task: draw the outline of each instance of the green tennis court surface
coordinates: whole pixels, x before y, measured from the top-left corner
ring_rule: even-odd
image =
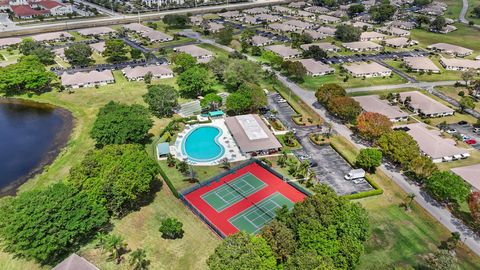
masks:
[[[218,212],[223,210],[261,189],[267,185],[265,183],[250,173],[245,173],[247,174],[242,175],[231,181],[227,182],[203,195],[200,197],[204,200]]]
[[[238,230],[243,231],[250,233],[256,233],[267,223],[274,219],[276,215],[275,210],[282,207],[283,205],[287,205],[289,208],[293,207],[294,203],[280,193],[276,192],[270,196],[255,204],[229,219],[229,222],[237,228]]]

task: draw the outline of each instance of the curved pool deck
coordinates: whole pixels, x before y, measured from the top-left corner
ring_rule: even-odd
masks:
[[[244,160],[247,159],[240,151],[224,122],[223,119],[218,119],[206,124],[196,124],[191,126],[187,125],[184,131],[179,133],[176,140],[175,145],[171,147],[171,154],[180,160],[184,160],[193,165],[217,165],[221,163],[226,159],[231,162]]]

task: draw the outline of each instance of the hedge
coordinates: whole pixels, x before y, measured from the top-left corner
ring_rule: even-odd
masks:
[[[169,178],[165,173],[161,167],[160,170],[160,174],[167,185],[175,197],[180,198],[180,196],[177,190],[174,186]]]
[[[366,181],[375,189],[372,190],[361,192],[354,194],[345,195],[342,197],[344,197],[351,200],[355,199],[359,199],[383,194],[383,189],[374,181],[369,177],[371,176],[366,175],[365,177]],[[335,147],[335,145],[330,143],[330,146],[343,158],[353,167],[354,167],[353,161],[351,160]]]

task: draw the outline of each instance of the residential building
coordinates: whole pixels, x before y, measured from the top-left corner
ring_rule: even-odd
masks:
[[[277,5],[275,6],[273,6],[272,9],[274,12],[284,15],[282,14],[288,14],[292,15],[296,13],[296,11],[292,9]]]
[[[476,70],[480,70],[480,61],[466,59],[450,58],[441,58],[440,61],[441,65],[447,70],[462,71],[470,70],[471,69]]]
[[[385,45],[391,47],[397,48],[401,48],[410,46],[418,44],[418,41],[414,40],[409,39],[411,38],[402,37],[398,37],[396,38],[386,39],[385,41]]]
[[[387,26],[379,28],[376,30],[382,33],[398,37],[405,37],[410,36],[410,31],[395,27],[391,26]]]
[[[151,42],[163,42],[172,41],[174,38],[171,36],[155,30],[153,30],[151,31],[143,32],[142,31],[141,36],[147,39]]]
[[[3,49],[12,45],[14,45],[18,44],[22,42],[22,38],[12,37],[7,37],[9,38],[4,38],[0,39],[0,49]]]
[[[391,70],[375,62],[368,63],[366,62],[360,62],[358,63],[352,63],[348,65],[343,65],[342,67],[350,74],[355,77],[363,77],[367,78],[374,77],[383,77],[390,76],[391,74]]]
[[[195,16],[190,16],[189,18],[192,25],[198,26],[202,25],[202,24],[204,20],[202,16],[200,15],[193,15]]]
[[[366,29],[369,30],[373,29],[373,25],[368,23],[360,22],[356,22],[352,23],[352,26],[362,29]]]
[[[241,115],[225,118],[225,123],[233,138],[237,146],[238,146],[242,153],[254,155],[261,154],[266,154],[278,152],[282,146],[277,139],[257,114],[249,114],[247,115]]]
[[[314,13],[319,14],[325,14],[329,12],[330,12],[330,10],[324,7],[316,6],[312,6],[304,8],[305,11]]]
[[[123,25],[123,29],[124,28],[129,31],[138,33],[140,34],[146,32],[152,31],[153,29],[143,25],[139,23],[129,23],[131,24]]]
[[[271,23],[281,21],[282,19],[282,17],[276,15],[266,14],[262,14],[264,13],[253,16],[256,18],[257,22],[258,21]]]
[[[409,114],[401,110],[397,107],[389,104],[387,100],[383,100],[378,97],[380,96],[374,95],[369,95],[367,96],[363,96],[353,97],[353,99],[357,101],[360,105],[364,111],[369,112],[378,113],[386,116],[392,122],[408,121]]]
[[[97,267],[82,257],[77,255],[78,254],[73,253],[53,268],[52,270],[100,270]]]
[[[440,130],[430,128],[426,125],[422,123],[413,123],[415,124],[410,124],[400,127],[404,130],[417,142],[420,149],[423,154],[431,159],[434,163],[438,163],[461,159],[469,157],[468,149],[457,147],[455,140],[443,137]]]
[[[427,47],[428,49],[456,56],[461,57],[467,56],[473,53],[473,50],[459,46],[446,43],[437,43],[431,45]]]
[[[109,27],[93,27],[91,28],[86,28],[77,30],[77,31],[80,35],[88,37],[91,36],[97,36],[108,35],[114,33],[116,31]]]
[[[327,75],[335,72],[335,69],[327,65],[313,59],[303,59],[298,61],[304,66],[307,71],[307,75],[314,77]]]
[[[285,21],[284,24],[290,25],[294,27],[299,30],[303,30],[310,29],[314,27],[314,24],[306,22],[299,20],[287,20],[289,21]]]
[[[298,29],[294,26],[283,23],[271,23],[273,24],[269,24],[269,26],[272,30],[285,33],[288,32],[294,32]]]
[[[411,30],[415,28],[416,26],[416,24],[414,22],[404,21],[395,20],[388,25],[391,26],[406,30]]]
[[[323,39],[330,36],[317,30],[306,30],[302,32],[308,35],[314,40],[318,40]]]
[[[339,18],[327,15],[322,15],[324,14],[317,16],[317,21],[328,24],[340,23],[342,21]]]
[[[476,191],[480,190],[480,164],[474,164],[474,165],[452,168],[451,171],[459,176],[472,186]]]
[[[351,51],[357,52],[372,51],[380,51],[382,48],[382,46],[376,43],[369,41],[359,41],[355,42],[350,42],[344,43],[341,45]]]
[[[299,50],[288,47],[284,45],[273,45],[265,47],[265,49],[273,52],[277,54],[283,58],[285,60],[293,58],[300,57],[302,53]]]
[[[415,72],[425,72],[436,73],[440,73],[440,68],[436,66],[430,58],[426,57],[404,57],[403,60],[406,66],[411,70]]]
[[[360,41],[367,41],[380,40],[384,40],[386,36],[386,35],[383,34],[378,32],[362,32],[360,37]]]
[[[102,54],[105,50],[105,42],[103,41],[101,42],[90,44],[89,45],[92,49],[93,50],[100,54]]]
[[[89,87],[100,86],[116,82],[115,81],[112,73],[110,70],[106,70],[100,71],[93,70],[88,72],[76,72],[72,74],[65,72],[61,75],[61,82],[63,86],[67,87],[76,88]]]
[[[132,80],[138,81],[143,80],[145,76],[146,75],[150,72],[152,74],[152,78],[157,79],[172,78],[174,75],[173,71],[172,71],[168,65],[149,65],[147,66],[126,67],[122,71],[122,72],[126,78],[130,81],[134,81]]]
[[[334,36],[336,31],[336,28],[326,26],[323,26],[319,27],[319,28],[315,30],[328,36]]]
[[[330,43],[324,42],[322,43],[318,43],[304,44],[299,47],[304,50],[308,50],[311,46],[316,46],[323,50],[327,52],[337,52],[341,49],[335,45],[334,45]]]
[[[200,62],[208,62],[212,57],[213,59],[214,54],[208,50],[202,48],[195,45],[185,45],[183,46],[176,47],[175,46],[174,51],[179,52],[183,52],[191,55],[195,58]]]
[[[417,91],[410,91],[408,92],[402,92],[398,94],[400,94],[401,102],[405,104],[405,106],[409,107],[412,111],[420,115],[427,117],[437,117],[450,116],[454,114],[454,110],[431,98]],[[410,101],[406,98],[409,97]]]
[[[74,38],[70,33],[63,31],[59,32],[54,32],[39,34],[32,36],[32,39],[39,42],[57,42],[66,41]]]
[[[206,29],[212,33],[216,33],[225,28],[224,25],[217,23],[213,22],[209,22],[208,24],[207,22],[207,26]]]
[[[265,46],[269,45],[273,43],[273,40],[269,38],[257,35],[251,38],[251,44],[254,46]]]
[[[234,11],[230,11],[219,13],[217,15],[226,19],[231,19],[243,16],[239,11],[235,10]]]

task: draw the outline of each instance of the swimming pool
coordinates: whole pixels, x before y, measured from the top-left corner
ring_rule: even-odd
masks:
[[[190,131],[185,137],[182,144],[182,154],[187,156],[189,160],[197,162],[208,162],[213,161],[222,157],[225,152],[224,147],[218,142],[218,138],[222,135],[222,130],[216,127],[212,126],[199,126]]]

